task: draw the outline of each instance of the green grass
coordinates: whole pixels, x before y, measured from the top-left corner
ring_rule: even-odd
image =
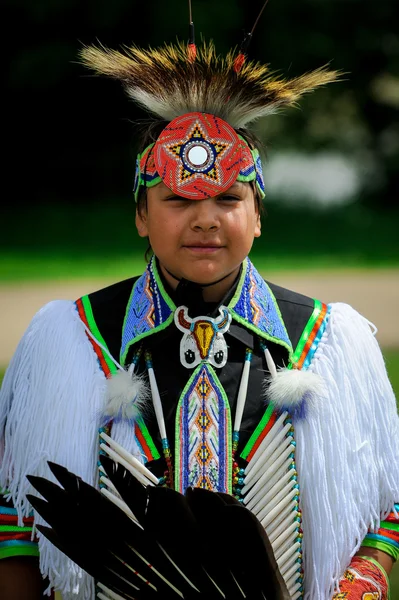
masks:
[[[142,252],[114,255],[93,255],[87,254],[81,255],[72,251],[68,253],[62,253],[58,250],[46,251],[35,250],[28,253],[8,251],[2,253],[0,267],[0,283],[9,284],[23,282],[43,282],[48,281],[52,282],[82,279],[104,279],[111,278],[117,281],[141,273],[145,269],[146,263],[143,256],[146,248],[143,248]]]
[[[384,349],[383,353],[388,374],[393,388],[397,399],[398,408],[399,410],[399,350],[393,349]],[[397,599],[399,600],[399,595]]]
[[[399,564],[397,563],[396,563],[390,576],[391,594],[391,600],[399,600]]]

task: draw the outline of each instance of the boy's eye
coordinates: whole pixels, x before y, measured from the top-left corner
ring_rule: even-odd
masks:
[[[221,201],[230,201],[228,202],[236,201],[240,201],[241,198],[237,196],[226,194],[225,195],[221,195],[218,199]]]
[[[172,196],[170,197],[164,198],[164,201],[179,201],[184,202],[182,201],[186,201],[189,199],[179,196]]]
[[[241,197],[236,195],[228,194],[223,194],[217,197],[218,202],[219,201],[226,202],[239,202],[241,199]],[[184,197],[175,195],[176,196],[170,196],[163,199],[164,202],[196,202],[194,201]]]

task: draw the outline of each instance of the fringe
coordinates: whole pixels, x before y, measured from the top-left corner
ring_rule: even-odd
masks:
[[[92,485],[97,485],[98,429],[98,416],[104,408],[106,381],[73,302],[60,300],[45,305],[34,317],[21,340],[7,370],[0,395],[0,445],[3,455],[0,473],[0,486],[8,488],[10,497],[18,511],[20,524],[32,509],[26,499],[26,493],[35,493],[25,476],[31,474],[55,480],[46,463],[48,459],[63,465]],[[61,591],[64,600],[92,600],[95,594],[93,579],[39,534],[40,566],[43,576],[49,577],[50,586]],[[35,524],[43,523],[42,519],[35,513]]]
[[[322,377],[326,384],[325,391],[309,412],[307,419],[296,423],[297,467],[301,489],[301,501],[304,535],[305,600],[328,600],[352,557],[359,548],[369,528],[378,527],[380,522],[389,512],[399,497],[399,422],[394,394],[386,373],[385,365],[379,346],[370,329],[374,326],[347,304],[337,303],[332,305],[329,322],[309,369]]]

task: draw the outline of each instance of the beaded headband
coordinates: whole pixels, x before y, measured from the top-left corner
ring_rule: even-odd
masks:
[[[243,138],[227,123],[213,114],[194,112],[177,117],[168,124],[161,133],[156,142],[150,145],[137,157],[134,187],[134,194],[136,202],[141,187],[152,187],[163,181],[176,195],[193,200],[199,200],[221,194],[230,188],[235,181],[255,181],[261,198],[265,197],[261,160],[257,149],[251,149]]]

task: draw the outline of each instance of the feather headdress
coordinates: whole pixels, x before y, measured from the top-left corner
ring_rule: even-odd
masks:
[[[197,111],[216,115],[235,128],[240,128],[259,118],[270,114],[283,107],[294,105],[302,95],[338,79],[340,73],[325,66],[289,80],[271,72],[268,65],[253,61],[245,62],[237,73],[236,65],[237,51],[232,49],[225,57],[217,55],[213,42],[204,42],[198,47],[195,60],[189,60],[186,43],[167,44],[160,48],[143,50],[135,46],[127,47],[120,51],[92,46],[83,48],[80,53],[81,62],[97,73],[114,78],[122,82],[129,96],[151,113],[169,122],[183,114]]]

